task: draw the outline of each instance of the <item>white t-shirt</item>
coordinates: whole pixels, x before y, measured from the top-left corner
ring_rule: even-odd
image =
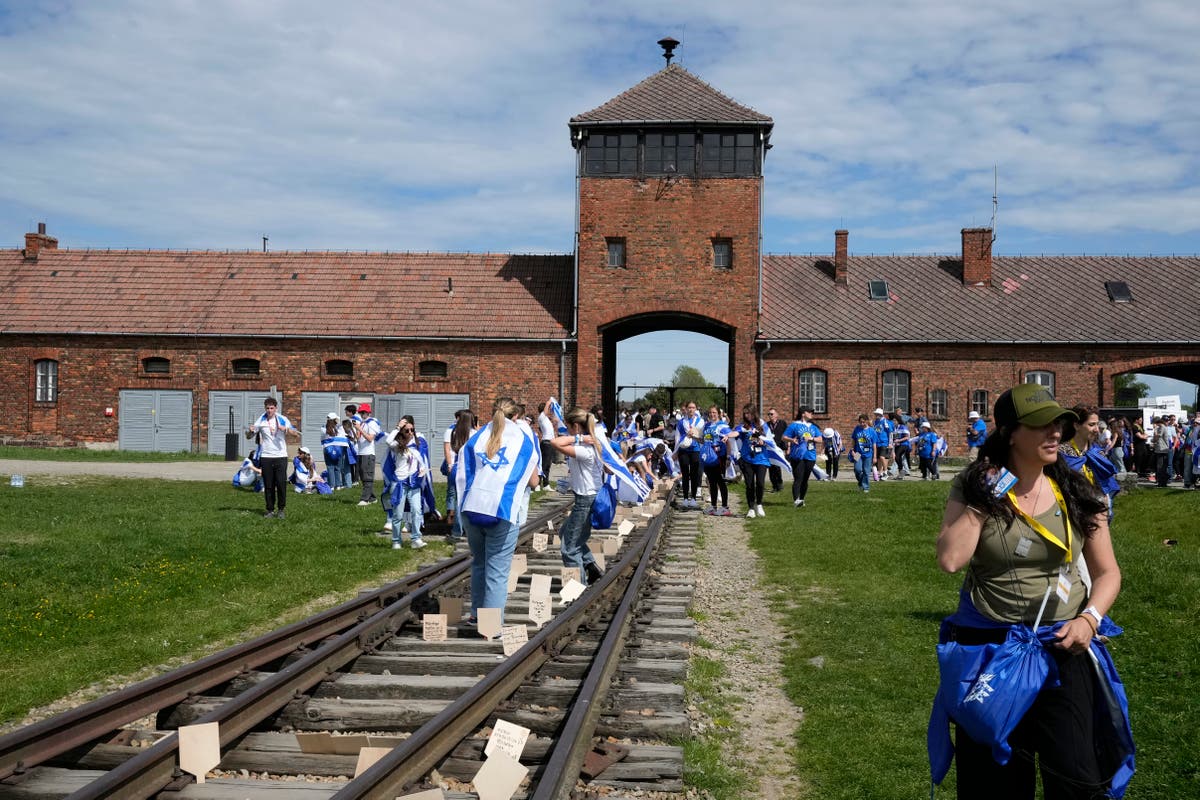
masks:
[[[579,444],[574,446],[575,457],[568,459],[569,483],[572,490],[575,494],[587,496],[596,494],[601,484],[602,478],[602,471],[596,451],[591,445]]]
[[[356,452],[360,455],[368,455],[372,456],[376,455],[375,446],[376,437],[382,430],[379,422],[373,418],[369,418],[364,421],[360,421],[361,438],[357,439]]]
[[[253,427],[260,435],[260,458],[275,458],[288,456],[285,431],[289,428],[295,429],[291,422],[283,415],[278,413],[271,419],[267,419],[265,412],[256,422]]]
[[[543,412],[538,415],[537,421],[541,440],[549,440],[554,438],[555,434],[554,424],[546,414]]]

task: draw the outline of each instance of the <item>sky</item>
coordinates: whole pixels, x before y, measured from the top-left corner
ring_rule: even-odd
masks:
[[[992,224],[994,188],[998,194],[995,253],[1194,254],[1200,251],[1200,18],[1193,0],[1017,0],[986,5],[936,0],[843,3],[615,0],[602,4],[467,0],[451,4],[356,1],[336,4],[282,0],[108,0],[0,2],[0,246],[15,247],[43,220],[63,247],[260,249],[265,235],[271,249],[564,253],[572,251],[574,178],[567,123],[663,67],[656,40],[668,34],[682,41],[677,62],[728,95],[774,118],[773,148],[766,158],[765,250],[772,253],[831,253],[835,228],[848,228],[850,253],[958,253],[960,228]]]

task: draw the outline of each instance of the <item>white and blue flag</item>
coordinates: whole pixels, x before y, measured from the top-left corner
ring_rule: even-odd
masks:
[[[549,398],[550,413],[557,421],[557,433],[562,436],[568,432],[565,422],[563,411],[560,405],[554,397]]]
[[[600,450],[601,459],[606,470],[612,474],[622,483],[633,489],[637,494],[639,503],[644,500],[650,495],[650,489],[640,477],[632,473],[617,453],[605,433],[597,430],[596,437],[601,445]]]
[[[779,467],[784,472],[790,476],[792,473],[791,466],[786,455],[776,442],[773,436],[768,433],[762,437],[764,447],[764,451],[771,465]],[[760,420],[759,426],[767,431],[766,423]]]

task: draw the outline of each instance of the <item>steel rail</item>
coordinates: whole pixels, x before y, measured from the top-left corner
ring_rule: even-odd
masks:
[[[526,800],[569,800],[575,787],[586,756],[590,750],[593,737],[613,677],[618,669],[622,652],[634,620],[634,609],[641,598],[641,590],[652,562],[657,552],[659,539],[670,509],[669,497],[665,509],[648,527],[647,534],[649,541],[598,650],[592,665],[580,687],[570,712],[545,763],[536,787]]]
[[[370,650],[413,618],[412,605],[432,592],[461,578],[470,568],[470,554],[463,554],[444,561],[440,573],[356,625],[192,723],[218,722],[221,751],[271,715],[363,653]],[[152,797],[177,778],[178,733],[172,733],[91,783],[68,796],[69,800],[90,800],[113,797],[131,800]],[[520,540],[525,541],[539,528],[563,512],[559,506],[548,511],[526,524]]]
[[[459,555],[435,563],[413,574],[350,600],[321,613],[221,651],[162,675],[154,677],[50,718],[22,728],[0,738],[0,780],[90,743],[124,725],[218,685],[342,630],[394,602],[400,597],[455,566],[469,556]]]
[[[624,575],[632,576],[652,538],[649,527],[635,546],[595,584],[595,591],[590,600],[578,599],[542,629],[536,636],[464,694],[415,731],[376,763],[333,795],[332,800],[391,800],[430,771],[464,739],[477,729],[494,711],[500,702],[512,695],[536,670],[565,647],[585,622],[594,622],[618,598],[628,593],[627,582],[620,582]]]

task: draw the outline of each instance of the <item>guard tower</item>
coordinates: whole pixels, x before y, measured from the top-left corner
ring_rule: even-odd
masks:
[[[576,154],[578,194],[576,304],[577,337],[576,390],[581,402],[599,396],[607,416],[615,410],[617,342],[655,330],[681,329],[710,335],[730,343],[729,402],[733,414],[755,393],[754,342],[758,330],[763,163],[773,125],[772,119],[732,100],[672,61],[676,40],[663,39],[666,67],[609,101],[568,121]]]

